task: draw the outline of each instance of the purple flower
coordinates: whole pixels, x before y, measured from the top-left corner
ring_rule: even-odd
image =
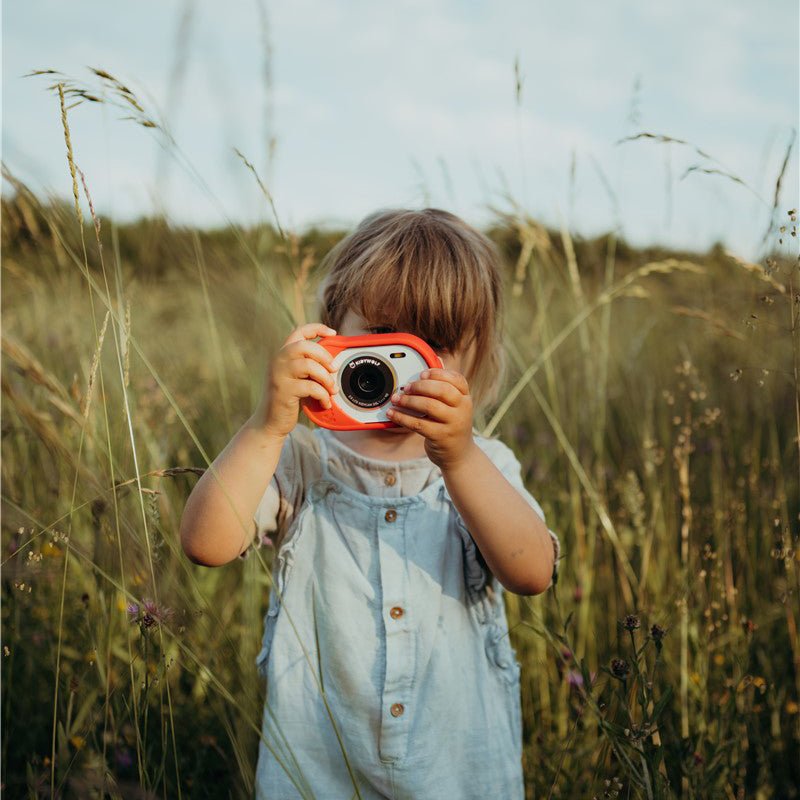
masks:
[[[653,624],[650,631],[650,635],[653,640],[657,642],[661,642],[666,634],[666,630],[658,624]]]
[[[144,599],[141,606],[135,603],[130,603],[127,608],[131,623],[137,622],[144,628],[149,628],[160,623],[164,623],[171,618],[173,614],[172,610],[166,607],[161,607],[155,602],[149,599]]]
[[[571,687],[578,688],[583,686],[584,682],[582,674],[578,671],[574,670],[570,670],[567,676],[568,685]]]
[[[630,671],[630,665],[623,659],[616,658],[611,660],[611,673],[617,678],[624,681]]]
[[[130,768],[133,764],[133,759],[132,754],[129,748],[125,747],[116,749],[115,754],[115,761],[117,766],[122,769]]]
[[[637,615],[629,614],[623,619],[622,623],[622,627],[627,631],[631,632],[639,628],[641,623]]]

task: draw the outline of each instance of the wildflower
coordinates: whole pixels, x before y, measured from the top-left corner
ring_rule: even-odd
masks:
[[[133,764],[133,760],[131,752],[128,748],[123,747],[116,750],[115,753],[115,761],[117,766],[122,769],[130,768]]]
[[[666,630],[661,626],[657,624],[652,624],[650,631],[650,636],[655,642],[660,643],[666,635]]]
[[[579,671],[575,670],[570,670],[567,676],[567,682],[569,686],[575,688],[579,688],[583,686],[584,682],[583,677]]]
[[[172,610],[168,608],[158,606],[154,601],[146,600],[143,603],[143,607],[145,614],[153,617],[156,622],[162,623],[167,621],[172,615]]]
[[[622,627],[627,631],[631,632],[639,628],[641,624],[638,616],[632,614],[628,614],[622,622]]]
[[[141,606],[135,603],[130,603],[127,607],[127,611],[131,623],[138,622],[143,629],[148,629],[152,627],[165,622],[171,618],[173,613],[171,609],[159,606],[156,602],[146,599],[142,602]]]
[[[616,658],[611,660],[611,672],[613,676],[621,680],[625,680],[630,671],[630,665],[623,659]]]

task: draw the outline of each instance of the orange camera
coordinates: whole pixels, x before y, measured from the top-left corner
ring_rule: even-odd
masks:
[[[336,394],[331,395],[332,408],[327,409],[318,401],[312,398],[304,398],[302,405],[304,411],[311,420],[321,427],[336,430],[358,430],[397,427],[387,416],[386,411],[392,406],[391,397],[395,392],[402,392],[407,384],[419,378],[420,372],[428,368],[440,368],[444,365],[430,346],[417,336],[406,333],[391,333],[354,336],[334,336],[321,338],[318,343],[334,356]]]

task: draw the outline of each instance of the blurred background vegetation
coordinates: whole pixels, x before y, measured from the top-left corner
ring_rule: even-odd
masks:
[[[564,548],[558,583],[540,598],[506,596],[513,643],[521,663],[527,797],[797,797],[800,784],[800,617],[798,319],[800,310],[795,209],[779,209],[770,256],[753,265],[715,247],[705,254],[633,249],[614,232],[591,240],[540,226],[509,199],[487,232],[504,253],[509,384],[479,426],[510,443]],[[315,230],[296,233],[268,225],[197,230],[150,218],[126,225],[93,216],[85,186],[79,188],[80,219],[73,204],[38,198],[6,170],[11,192],[2,204],[3,353],[2,394],[2,780],[9,797],[251,797],[264,691],[254,666],[268,594],[271,550],[215,570],[192,565],[181,552],[177,524],[197,475],[253,412],[268,360],[294,323],[314,319],[319,260],[344,232]]]

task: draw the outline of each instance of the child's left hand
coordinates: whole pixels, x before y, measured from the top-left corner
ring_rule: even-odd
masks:
[[[452,467],[468,454],[474,442],[472,436],[473,406],[466,377],[454,370],[434,368],[422,371],[419,379],[406,385],[403,392],[392,395],[393,406],[387,413],[391,420],[399,425],[422,435],[425,439],[425,448],[429,459],[443,470]],[[408,409],[427,415],[423,419],[407,413],[402,409]]]

